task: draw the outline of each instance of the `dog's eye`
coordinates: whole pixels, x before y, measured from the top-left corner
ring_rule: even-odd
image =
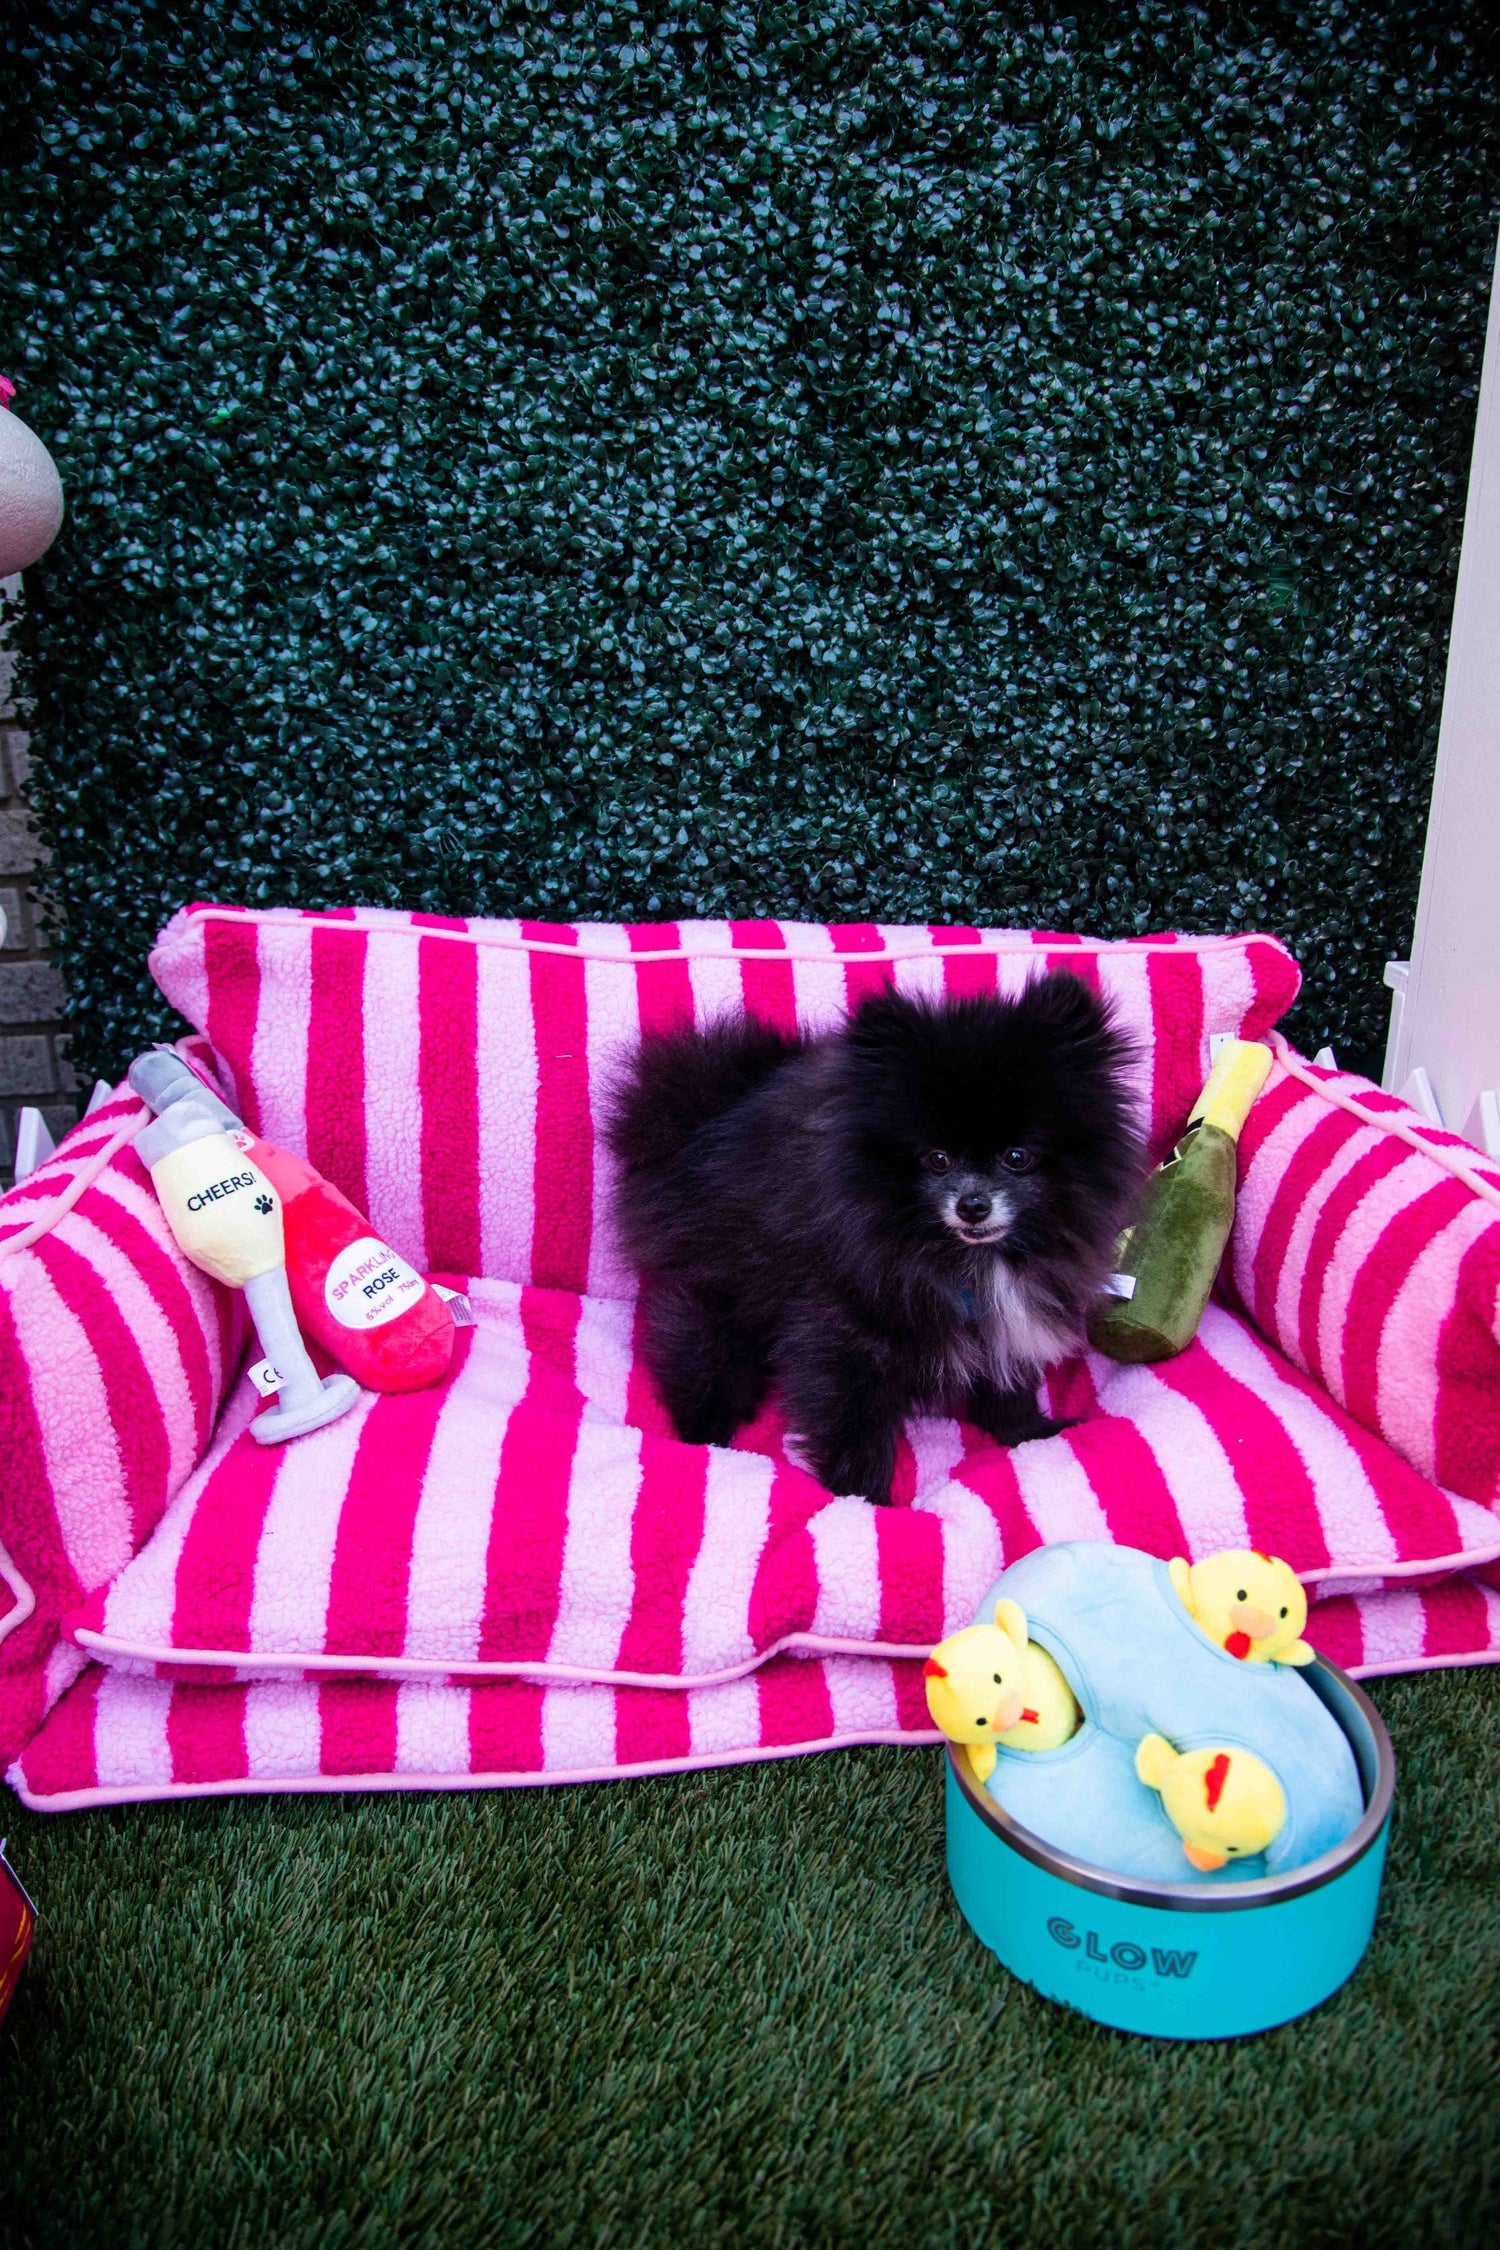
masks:
[[[1020,1174],[1028,1172],[1035,1168],[1036,1158],[1030,1150],[1024,1147],[1016,1146],[1002,1151],[1001,1160],[1002,1167],[1012,1173]]]
[[[939,1175],[947,1173],[951,1169],[952,1159],[949,1153],[937,1147],[926,1151],[921,1158],[922,1165],[930,1172]]]

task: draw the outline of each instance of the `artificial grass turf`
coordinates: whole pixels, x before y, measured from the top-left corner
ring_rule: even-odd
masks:
[[[1476,1671],[1375,1684],[1401,1763],[1395,1837],[1373,1947],[1354,1980],[1315,2016],[1252,2041],[1192,2048],[1134,2040],[1089,2024],[1009,1979],[960,1924],[942,1870],[939,1754],[891,1748],[634,1784],[435,1797],[242,1800],[45,1819],[5,1806],[13,1853],[44,1911],[36,1954],[0,2036],[0,2238],[8,2245],[415,2245],[858,2244],[1213,2245],[1215,2250],[1328,2250],[1493,2241],[1500,2184],[1500,1945],[1494,1831],[1500,1776],[1500,1673]]]

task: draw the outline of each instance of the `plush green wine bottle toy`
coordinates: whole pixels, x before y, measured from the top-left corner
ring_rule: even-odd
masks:
[[[1183,1134],[1172,1154],[1146,1182],[1139,1220],[1121,1239],[1117,1280],[1124,1285],[1120,1293],[1100,1295],[1090,1310],[1087,1332],[1096,1349],[1117,1362],[1159,1362],[1183,1351],[1196,1334],[1233,1224],[1237,1175],[1236,1140],[1272,1066],[1272,1051],[1260,1043],[1232,1040],[1222,1047]]]

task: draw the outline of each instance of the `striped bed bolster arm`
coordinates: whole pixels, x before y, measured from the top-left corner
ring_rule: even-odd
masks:
[[[89,1590],[104,1585],[138,1551],[205,1450],[247,1335],[239,1297],[216,1287],[180,1256],[132,1143],[147,1113],[124,1087],[69,1134],[50,1160],[0,1200],[0,1762],[14,1757],[82,1667],[81,1653],[58,1639],[59,1620]]]
[[[1268,1339],[1364,1424],[1447,1490],[1491,1506],[1500,1496],[1500,1166],[1361,1078],[1309,1064],[1273,1034],[1277,1062],[1241,1136],[1237,1217],[1220,1287]]]

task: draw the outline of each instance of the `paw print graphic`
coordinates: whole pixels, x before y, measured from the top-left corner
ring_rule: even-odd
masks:
[[[270,1195],[263,1193],[255,1199],[253,1208],[262,1215],[269,1215],[273,1208],[273,1201]]]

